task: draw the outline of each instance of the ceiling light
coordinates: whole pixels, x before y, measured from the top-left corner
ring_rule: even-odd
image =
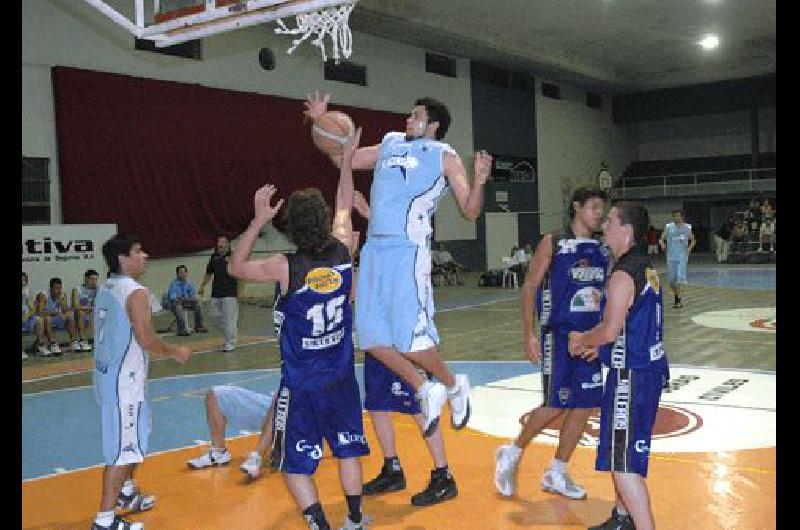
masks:
[[[719,37],[715,34],[709,34],[704,37],[699,43],[705,50],[709,50],[716,49],[719,45]]]

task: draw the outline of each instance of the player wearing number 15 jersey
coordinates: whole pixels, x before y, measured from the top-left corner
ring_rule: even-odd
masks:
[[[257,191],[254,199],[255,217],[242,236],[228,266],[230,275],[244,280],[260,282],[276,281],[278,293],[274,314],[282,357],[281,382],[275,400],[271,465],[282,472],[287,485],[310,528],[324,530],[330,527],[318,499],[312,477],[323,454],[323,438],[339,462],[340,477],[349,509],[344,528],[361,529],[362,470],[358,457],[370,454],[364,433],[360,397],[355,375],[350,298],[352,282],[352,252],[354,244],[351,220],[354,196],[351,160],[360,137],[360,128],[352,144],[344,152],[336,198],[336,210],[332,224],[329,209],[319,190],[313,188],[293,191],[286,206],[287,234],[298,250],[292,254],[281,254],[261,260],[247,260],[261,227],[274,218],[283,203],[282,198],[273,207],[270,203],[278,189],[268,184]]]

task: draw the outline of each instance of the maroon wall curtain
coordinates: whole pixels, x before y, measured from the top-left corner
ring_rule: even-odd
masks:
[[[309,125],[302,122],[302,100],[255,94],[64,67],[52,68],[63,216],[64,223],[117,223],[119,231],[139,234],[147,251],[156,258],[198,251],[213,246],[217,235],[239,236],[253,217],[252,194],[268,180],[279,188],[278,198],[287,197],[295,188],[319,187],[331,206],[334,202],[338,171],[312,144]],[[386,132],[405,129],[403,114],[332,105],[331,109],[346,111],[363,130],[361,146],[378,143]],[[355,174],[356,188],[368,195],[372,172],[359,172]],[[355,229],[364,231],[365,223],[355,214]]]

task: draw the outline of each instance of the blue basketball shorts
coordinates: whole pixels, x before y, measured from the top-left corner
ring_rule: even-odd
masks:
[[[365,356],[364,367],[365,398],[364,409],[372,411],[399,412],[405,414],[415,415],[420,413],[420,407],[412,387],[386,367],[382,362],[367,353]]]
[[[686,284],[687,280],[686,271],[688,259],[681,260],[667,260],[667,283],[671,286],[675,286],[678,284]]]
[[[369,454],[368,444],[364,434],[361,401],[357,382],[354,374],[339,382],[321,390],[296,390],[288,388],[282,380],[277,394],[273,424],[274,432],[270,463],[272,467],[285,473],[313,475],[323,455],[323,439],[327,442],[334,456],[340,459],[359,457]]]
[[[220,411],[226,419],[229,425],[235,429],[253,431],[261,431],[265,418],[272,403],[274,394],[262,394],[239,387],[226,385],[218,385],[211,388],[211,392],[215,395]]]
[[[666,375],[660,371],[621,369],[611,369],[607,374],[601,409],[601,428],[595,470],[638,474],[647,477],[652,432]]]
[[[145,401],[122,401],[118,399],[109,399],[101,401],[101,425],[104,460],[106,465],[118,466],[141,463],[147,451],[149,434],[151,430],[151,413],[149,404]]]
[[[394,347],[401,352],[423,351],[439,344],[439,336],[433,321],[434,305],[430,275],[431,265],[430,250],[425,246],[417,245],[408,240],[394,237],[384,238],[371,236],[361,251],[360,263],[356,294],[355,316],[357,337],[360,348],[365,351],[373,347]]]
[[[568,331],[545,327],[541,335],[541,370],[543,398],[542,406],[567,409],[578,408],[594,408],[600,406],[602,397],[603,385],[601,364],[597,359],[591,362],[578,358],[573,358],[568,352]]]

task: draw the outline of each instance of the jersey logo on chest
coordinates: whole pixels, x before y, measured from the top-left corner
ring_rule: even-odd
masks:
[[[305,283],[313,291],[324,294],[333,292],[340,288],[343,282],[342,276],[337,270],[327,267],[317,267],[308,272],[305,279]]]
[[[407,180],[407,171],[416,169],[419,167],[420,163],[418,158],[406,152],[398,155],[394,155],[383,161],[383,167],[391,169],[399,169],[404,180]]]

